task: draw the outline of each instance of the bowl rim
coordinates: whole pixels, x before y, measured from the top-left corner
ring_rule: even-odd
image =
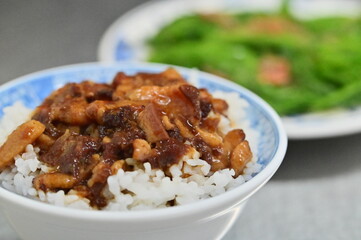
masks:
[[[270,117],[274,121],[279,139],[278,146],[271,161],[258,174],[248,181],[237,187],[231,190],[216,196],[189,204],[167,208],[133,211],[97,211],[69,208],[53,205],[32,199],[12,192],[0,186],[0,199],[8,201],[15,205],[19,205],[25,208],[44,213],[63,217],[81,219],[89,221],[136,221],[143,220],[153,221],[156,219],[169,218],[175,214],[178,217],[191,213],[204,211],[221,206],[223,202],[226,203],[232,200],[235,205],[245,200],[254,193],[272,177],[280,165],[285,155],[288,143],[286,133],[280,118],[270,105],[254,93],[228,80],[199,70],[199,74],[212,79],[216,79],[238,91],[244,93],[263,109]],[[10,81],[0,86],[0,92],[7,89],[29,81],[34,78],[40,78],[41,76],[52,75],[57,73],[70,71],[81,68],[88,68],[93,69],[107,67],[115,67],[121,69],[130,66],[136,67],[140,69],[145,68],[164,69],[167,67],[174,67],[182,73],[190,70],[186,68],[167,64],[149,63],[133,61],[127,61],[125,62],[109,63],[95,62],[74,64],[51,68],[25,75]],[[246,194],[247,197],[241,198],[242,194]],[[228,205],[226,208],[233,207]]]

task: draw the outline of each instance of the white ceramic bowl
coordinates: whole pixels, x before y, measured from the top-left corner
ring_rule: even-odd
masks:
[[[13,227],[22,239],[34,240],[51,239],[67,240],[74,239],[80,240],[105,239],[220,239],[232,225],[239,214],[246,200],[266,183],[276,171],[283,159],[287,148],[287,138],[279,117],[272,108],[256,95],[234,83],[206,73],[198,72],[198,79],[200,87],[207,87],[210,91],[221,90],[228,92],[235,91],[249,103],[246,110],[252,127],[258,131],[260,135],[258,146],[258,163],[262,164],[263,169],[250,180],[242,185],[218,196],[186,205],[154,210],[127,212],[115,212],[76,210],[51,205],[37,201],[15,194],[0,187],[0,204],[2,209]],[[133,63],[128,62],[109,65],[92,63],[67,66],[43,71],[25,76],[0,86],[0,110],[16,101],[20,100],[28,107],[34,108],[53,90],[70,81],[76,82],[88,79],[100,82],[110,82],[117,71],[123,71],[130,75],[140,71],[147,72],[159,72],[165,70],[168,66],[157,64]],[[177,68],[185,78],[189,78],[192,71],[184,68]]]

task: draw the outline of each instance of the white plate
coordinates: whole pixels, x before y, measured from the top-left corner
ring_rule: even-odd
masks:
[[[98,54],[99,60],[105,62],[113,62],[125,60],[146,60],[148,50],[146,44],[147,39],[156,34],[161,27],[182,15],[192,12],[210,12],[219,10],[232,11],[278,11],[280,4],[280,0],[259,0],[255,1],[249,0],[164,0],[160,1],[151,1],[140,6],[130,11],[121,17],[110,26],[103,36],[99,45]],[[285,117],[282,117],[289,139],[303,139],[322,138],[338,136],[361,132],[361,107],[352,109],[341,109],[324,112]],[[361,13],[361,2],[356,0],[316,0],[312,1],[304,0],[294,0],[291,5],[291,12],[296,16],[300,18],[312,18],[330,15],[338,15],[355,16]]]

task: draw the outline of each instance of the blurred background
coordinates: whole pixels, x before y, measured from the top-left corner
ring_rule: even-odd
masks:
[[[279,170],[269,183],[253,197],[236,223],[224,239],[262,239],[266,240],[287,239],[361,239],[361,190],[360,186],[361,178],[361,133],[348,136],[318,140],[290,141],[288,151],[285,159]],[[106,29],[120,16],[134,7],[148,1],[140,0],[127,1],[123,0],[110,0],[94,1],[78,0],[48,1],[42,0],[26,1],[14,0],[12,1],[0,1],[0,82],[4,83],[22,75],[49,68],[76,63],[97,61],[97,51],[99,42]],[[16,234],[11,228],[5,217],[0,212],[0,239],[12,240],[18,239]]]

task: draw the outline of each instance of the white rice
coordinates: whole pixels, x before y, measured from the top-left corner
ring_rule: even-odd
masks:
[[[262,166],[257,163],[257,148],[258,134],[256,130],[250,128],[250,124],[244,111],[248,104],[245,100],[240,98],[237,93],[214,92],[212,96],[226,100],[229,105],[229,111],[228,116],[232,123],[226,117],[221,118],[220,127],[224,133],[235,128],[243,128],[253,153],[253,160],[247,164],[243,174],[234,179],[234,169],[223,169],[209,176],[210,166],[206,161],[199,159],[200,154],[192,148],[178,163],[170,168],[171,178],[165,175],[164,171],[157,169],[151,169],[149,162],[137,167],[133,158],[126,159],[127,164],[134,165],[134,171],[125,171],[121,169],[114,175],[108,177],[107,185],[103,193],[107,198],[109,203],[104,210],[112,210],[121,211],[150,209],[167,207],[168,201],[174,201],[175,205],[183,205],[218,195],[238,186],[251,179],[254,174],[260,171]],[[55,205],[83,209],[93,209],[89,204],[89,200],[78,196],[76,191],[72,190],[66,194],[62,190],[55,192],[44,192],[33,187],[32,182],[36,175],[49,172],[49,168],[38,160],[38,148],[28,145],[24,153],[15,157],[15,164],[0,173],[0,183],[2,187],[18,194]],[[19,125],[29,119],[31,111],[18,102],[12,106],[4,109],[4,115],[0,122],[0,144],[4,142],[7,136]],[[191,177],[181,178],[182,173],[188,173]]]
[[[30,114],[32,111],[24,106],[21,102],[15,102],[14,105],[13,105],[9,107],[5,107],[3,110],[4,115],[0,121],[0,145],[2,145],[5,141],[8,135],[20,125],[29,119]]]

